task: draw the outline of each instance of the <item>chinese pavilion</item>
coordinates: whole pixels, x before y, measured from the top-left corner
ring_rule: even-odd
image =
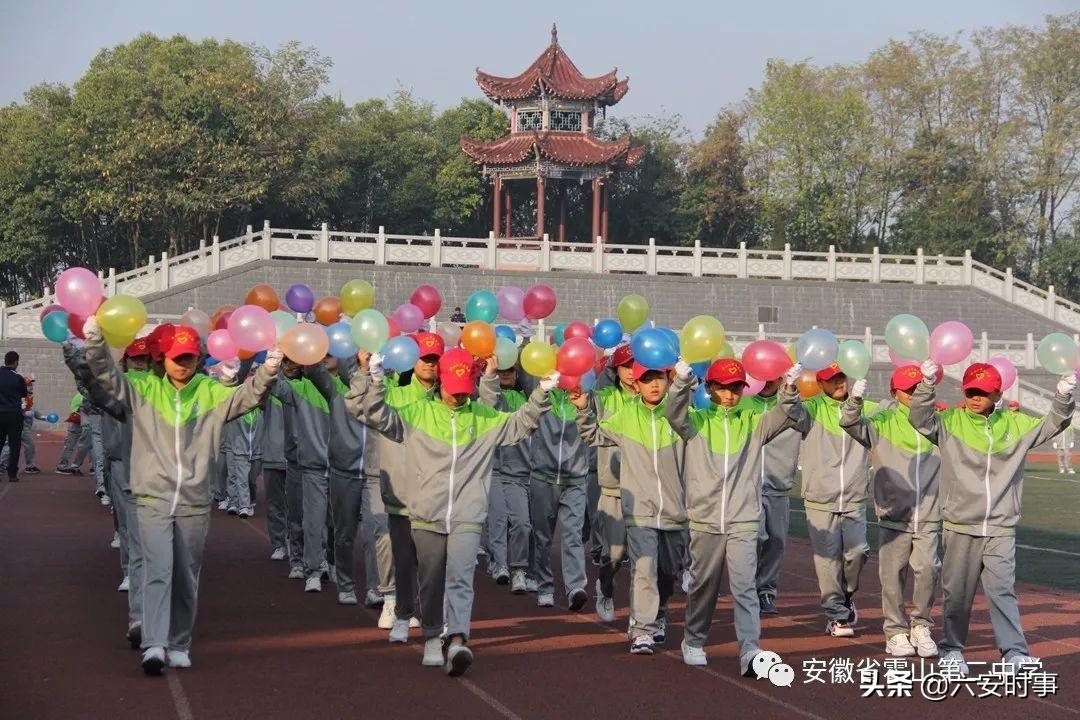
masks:
[[[477,70],[477,82],[487,96],[509,111],[511,133],[496,141],[480,141],[464,136],[459,140],[463,151],[482,166],[484,175],[492,179],[494,232],[497,237],[512,237],[509,181],[531,180],[536,183],[536,236],[544,236],[547,188],[549,182],[554,185],[559,242],[566,241],[566,182],[591,183],[592,209],[592,239],[608,240],[608,185],[613,172],[636,165],[644,155],[644,148],[632,145],[629,136],[613,141],[605,141],[594,135],[598,119],[628,92],[628,79],[618,80],[615,71],[594,78],[584,77],[558,43],[557,30],[553,24],[550,44],[528,69],[514,77],[500,77]]]

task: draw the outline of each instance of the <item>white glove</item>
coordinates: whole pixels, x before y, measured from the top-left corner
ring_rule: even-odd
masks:
[[[535,331],[531,323],[527,320],[524,319],[517,324],[516,329],[518,335],[526,340],[533,337],[535,335]]]
[[[864,377],[863,379],[858,379],[853,382],[850,392],[850,395],[856,399],[861,400],[865,395],[867,387],[867,381]]]
[[[556,371],[546,376],[540,381],[539,386],[540,389],[545,392],[549,392],[557,386],[561,374]]]
[[[921,364],[920,369],[922,373],[924,381],[932,385],[936,385],[937,381],[937,376],[940,370],[940,366],[932,360],[928,359]]]
[[[784,382],[785,386],[789,386],[794,385],[797,379],[803,371],[803,367],[800,363],[796,362],[792,366],[784,375]]]
[[[613,356],[617,348],[617,346],[608,348],[603,351],[603,355],[605,358],[609,358]]]
[[[220,377],[223,382],[228,383],[235,379],[239,369],[239,364],[231,361],[219,363],[220,371]]]
[[[674,367],[677,377],[684,380],[688,379],[692,373],[692,367],[688,364],[680,357]]]
[[[278,348],[274,348],[267,351],[263,365],[271,372],[276,372],[279,368],[284,355],[283,351]]]
[[[1067,395],[1071,396],[1075,390],[1077,383],[1077,379],[1076,374],[1072,373],[1061,377],[1056,387],[1057,393],[1061,395]]]
[[[82,329],[84,337],[88,337],[99,334],[99,325],[95,315],[91,314],[85,321]]]
[[[368,366],[369,372],[373,382],[381,383],[385,375],[385,371],[382,365],[384,358],[380,353],[373,353],[369,359]]]

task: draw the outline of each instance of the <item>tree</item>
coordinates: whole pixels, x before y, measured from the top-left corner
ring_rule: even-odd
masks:
[[[700,240],[703,245],[717,247],[732,247],[741,242],[755,243],[757,236],[754,225],[755,209],[745,176],[747,161],[743,140],[741,134],[746,121],[745,114],[733,109],[728,109],[720,113],[715,123],[708,128],[703,139],[690,148],[686,182],[681,194],[681,204],[687,217],[690,237]]]

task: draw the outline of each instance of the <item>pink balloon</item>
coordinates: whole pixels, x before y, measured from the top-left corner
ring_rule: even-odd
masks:
[[[971,330],[963,323],[956,321],[948,321],[939,325],[932,331],[930,339],[930,358],[940,365],[951,365],[966,361],[972,350],[974,342]]]
[[[742,356],[742,363],[748,375],[769,380],[773,380],[782,376],[792,365],[792,360],[783,346],[773,341],[765,340],[758,340],[750,343],[745,349]]]
[[[557,302],[555,292],[547,285],[539,284],[533,286],[525,293],[522,306],[526,317],[532,320],[547,318],[555,309]]]
[[[520,322],[525,318],[524,303],[525,293],[519,287],[513,286],[505,286],[496,293],[496,296],[500,315],[509,321],[514,322]]]
[[[455,347],[459,344],[461,333],[461,329],[456,325],[448,323],[440,323],[437,327],[437,334],[442,338],[447,349]]]
[[[402,335],[402,331],[394,317],[391,316],[386,318],[388,326],[388,339]]]
[[[56,284],[56,294],[58,303],[68,312],[75,315],[88,316],[96,312],[103,299],[103,291],[100,279],[96,274],[86,268],[74,267],[66,270],[58,277]]]
[[[1006,391],[1015,383],[1017,376],[1017,371],[1013,363],[1008,359],[1002,356],[995,356],[990,358],[987,362],[998,370],[1002,383],[1002,391]]]
[[[421,310],[425,319],[428,319],[437,314],[442,304],[442,299],[438,289],[431,285],[424,284],[417,287],[411,295],[410,302]]]
[[[408,303],[398,306],[394,312],[393,316],[397,322],[401,330],[406,333],[416,332],[423,324],[425,318],[423,312],[419,307],[412,303]]]
[[[921,361],[905,358],[897,354],[889,347],[888,352],[890,361],[898,368],[910,365],[921,366]]]
[[[228,319],[227,324],[229,335],[239,349],[250,352],[258,352],[271,349],[276,343],[277,336],[275,324],[269,313],[262,307],[254,305],[243,305],[231,313]]]
[[[744,395],[751,396],[757,395],[765,386],[766,382],[755,377],[749,374],[746,375],[747,385],[744,391]]]
[[[596,361],[596,355],[591,342],[583,338],[572,338],[565,341],[562,346],[558,349],[556,359],[556,369],[562,374],[575,376],[579,377],[592,369]]]
[[[217,329],[210,333],[206,341],[207,350],[211,357],[219,361],[229,361],[237,358],[239,349],[226,329]]]

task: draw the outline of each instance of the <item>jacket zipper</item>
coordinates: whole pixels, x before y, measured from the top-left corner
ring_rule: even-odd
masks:
[[[729,471],[729,417],[726,409],[724,412],[724,435],[725,439],[724,456],[724,471],[722,487],[721,506],[721,518],[720,529],[722,535],[726,530],[726,509],[727,491]]]
[[[985,511],[982,531],[984,536],[987,534],[988,526],[988,520],[991,510],[990,475],[990,469],[993,447],[993,437],[989,425],[990,425],[989,418],[987,418],[984,428],[988,441],[988,448],[986,462],[986,469],[984,477],[984,483],[986,498],[986,509]]]
[[[170,511],[170,515],[174,515],[179,500],[182,482],[182,464],[180,452],[180,393],[178,389],[174,393],[174,451],[177,465],[176,474],[176,486],[173,500]]]
[[[918,533],[919,515],[921,491],[920,466],[921,462],[921,439],[919,433],[915,432],[916,446],[915,471],[915,497],[914,520],[914,530],[916,534]]]
[[[556,484],[557,485],[561,484],[561,468],[563,456],[563,442],[566,424],[566,420],[564,419],[560,421],[560,433],[558,442],[557,461]]]
[[[650,411],[650,415],[652,439],[653,462],[654,472],[657,478],[658,500],[658,509],[656,519],[656,530],[660,529],[661,518],[663,510],[664,501],[662,488],[662,484],[658,468],[658,440],[655,417],[655,412]]]
[[[838,509],[841,514],[844,510],[845,476],[846,444],[846,433],[841,433],[841,440],[840,473],[840,488],[839,505]],[[838,419],[842,414],[842,410],[838,407]]]
[[[456,430],[456,413],[452,411],[450,416],[451,432],[451,448],[452,454],[449,475],[449,490],[447,507],[446,528],[449,533],[450,527],[453,504],[454,484],[457,453]]]

